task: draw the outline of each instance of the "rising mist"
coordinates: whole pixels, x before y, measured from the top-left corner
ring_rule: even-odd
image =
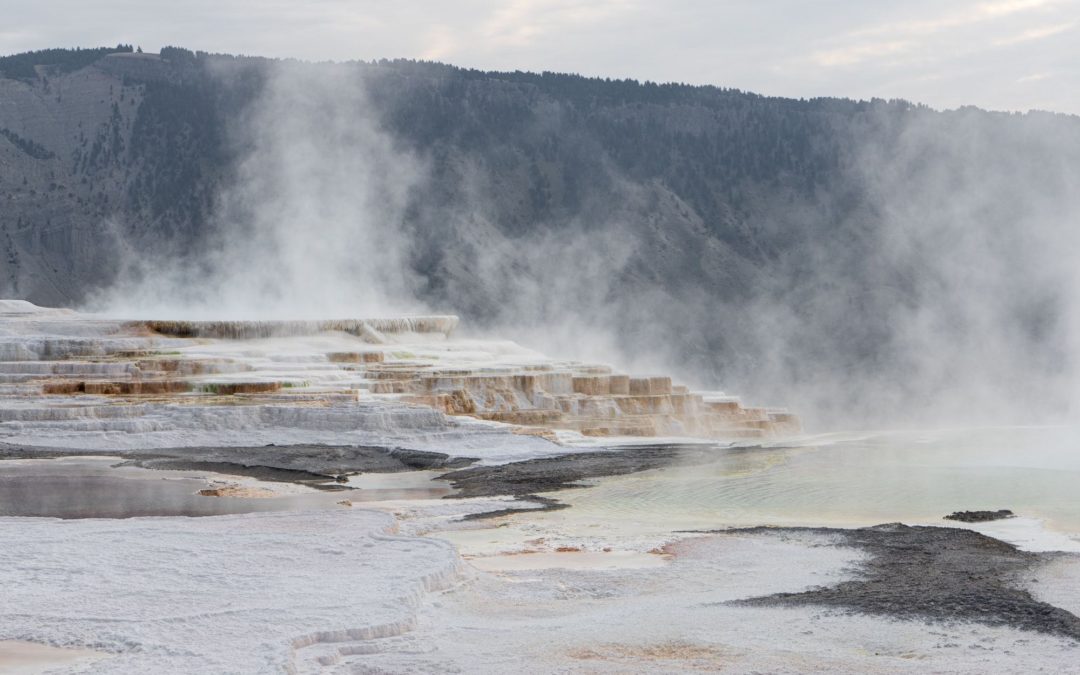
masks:
[[[407,197],[421,180],[423,164],[384,132],[366,100],[361,74],[348,66],[273,63],[258,99],[229,121],[228,134],[239,158],[216,195],[213,233],[195,257],[172,250],[135,253],[126,245],[118,283],[91,298],[87,307],[112,314],[190,318],[238,319],[382,317],[424,311],[416,293],[417,280],[407,261],[409,240],[403,233]],[[228,83],[233,72],[222,65],[215,76]]]
[[[1066,419],[1075,408],[1078,311],[1076,273],[1080,119],[1048,114],[1010,115],[967,109],[942,113],[901,102],[789,102],[750,98],[760,109],[740,114],[746,127],[770,129],[739,152],[777,169],[750,169],[738,180],[706,175],[677,152],[739,132],[717,130],[730,94],[670,92],[669,101],[633,87],[609,104],[581,102],[540,81],[456,79],[452,69],[430,66],[259,62],[266,75],[261,91],[227,124],[236,159],[218,188],[210,237],[191,254],[157,253],[124,243],[119,281],[87,305],[114,313],[209,317],[351,317],[436,311],[461,313],[469,330],[509,337],[554,355],[605,361],[638,372],[666,370],[699,388],[719,389],[799,410],[812,428],[1030,422]],[[206,65],[224,88],[242,64]],[[661,161],[632,155],[634,143],[674,153]],[[616,122],[638,134],[619,138],[600,133]],[[604,93],[615,84],[580,80]],[[798,119],[806,128],[784,129],[784,119]]]

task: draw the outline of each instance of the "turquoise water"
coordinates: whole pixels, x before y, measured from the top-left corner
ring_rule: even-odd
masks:
[[[707,465],[677,466],[635,475],[600,480],[590,489],[563,491],[556,496],[572,505],[572,509],[542,516],[549,519],[577,520],[591,527],[606,527],[649,534],[666,530],[755,525],[809,525],[857,526],[889,522],[941,522],[941,517],[956,510],[1011,509],[1019,515],[1043,520],[1046,527],[1068,533],[1080,533],[1080,433],[1074,428],[1011,428],[825,436],[798,447],[718,450],[716,461]]]

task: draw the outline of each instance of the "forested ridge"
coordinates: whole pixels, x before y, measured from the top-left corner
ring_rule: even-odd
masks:
[[[244,211],[228,199],[258,142],[251,121],[283,63],[310,80],[331,77],[362,85],[355,116],[372,118],[398,151],[420,167],[393,227],[406,234],[416,292],[428,306],[459,313],[480,326],[507,320],[507,308],[540,323],[553,318],[559,307],[612,324],[627,350],[670,349],[701,379],[774,394],[776,387],[836,393],[821,383],[824,373],[844,373],[855,383],[842,405],[850,405],[868,369],[890,377],[906,372],[917,385],[891,404],[899,405],[941,389],[950,375],[919,355],[947,341],[954,366],[969,376],[976,362],[962,349],[998,327],[1009,326],[1000,351],[1019,344],[1029,347],[1020,360],[985,376],[1010,379],[1018,371],[1051,374],[1065,361],[1071,309],[1059,290],[1067,272],[1050,242],[1070,242],[1080,164],[1080,119],[1051,113],[1005,114],[970,108],[942,112],[901,100],[785,99],[724,88],[591,78],[559,73],[487,72],[407,59],[314,65],[165,48],[157,56],[121,47],[101,50],[46,50],[0,58],[0,203],[1,280],[6,294],[46,304],[76,304],[115,278],[119,253],[146,250],[197,260]],[[536,260],[562,257],[606,241],[573,274]],[[315,90],[311,113],[337,119],[334,85]],[[538,293],[525,303],[520,277],[563,293],[548,306]],[[628,249],[617,259],[605,246],[613,242]],[[564,288],[596,286],[601,290],[570,294]],[[980,274],[1008,265],[1010,274]],[[503,251],[496,263],[484,252]]]

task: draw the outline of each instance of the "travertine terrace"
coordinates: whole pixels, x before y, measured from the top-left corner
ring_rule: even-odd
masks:
[[[453,338],[457,317],[440,316],[322,321],[210,321],[116,320],[39,307],[18,301],[0,303],[0,417],[8,437],[45,432],[62,441],[65,434],[153,433],[187,429],[241,430],[262,425],[327,431],[418,426],[437,431],[454,425],[449,418],[471,418],[499,428],[564,444],[587,436],[684,437],[723,439],[767,437],[799,431],[798,419],[788,412],[743,406],[738,399],[721,394],[692,392],[665,376],[641,376],[615,372],[608,366],[554,360],[506,341]],[[186,425],[178,422],[185,414],[192,419]]]

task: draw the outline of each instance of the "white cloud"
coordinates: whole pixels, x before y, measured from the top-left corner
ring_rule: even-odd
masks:
[[[860,44],[829,50],[815,52],[812,57],[817,64],[826,67],[855,65],[869,59],[893,55],[907,51],[914,47],[915,43],[908,41],[895,41],[893,42],[877,42]]]
[[[1030,29],[1009,37],[996,40],[994,43],[997,46],[1009,46],[1021,43],[1035,40],[1039,40],[1072,30],[1077,25],[1075,21],[1064,24],[1059,24]]]
[[[460,48],[460,39],[456,30],[446,25],[436,25],[427,30],[424,36],[424,45],[419,57],[426,60],[440,60],[447,59]]]
[[[168,44],[209,51],[319,60],[422,58],[487,70],[551,70],[599,76],[731,86],[772,95],[795,96],[903,97],[943,108],[969,104],[1008,109],[1048,108],[1080,113],[1080,47],[1054,38],[1080,25],[1080,0],[823,0],[815,4],[799,0],[671,0],[661,3],[627,0],[483,0],[389,2],[384,0],[180,0],[154,4],[141,0],[38,0],[33,3],[0,0],[6,24],[0,30],[0,54],[59,46],[111,45],[127,41],[151,51]],[[1020,77],[1054,71],[1054,90],[1015,86]]]
[[[854,31],[851,35],[857,37],[867,37],[894,34],[925,35],[956,28],[960,28],[1028,11],[1050,8],[1059,3],[1055,0],[1007,0],[999,2],[978,4],[929,18],[887,23]]]
[[[497,7],[488,20],[483,23],[477,37],[491,41],[495,45],[518,47],[531,44],[540,37],[571,29],[578,30],[592,26],[619,13],[633,10],[636,3],[629,0],[513,0]]]

